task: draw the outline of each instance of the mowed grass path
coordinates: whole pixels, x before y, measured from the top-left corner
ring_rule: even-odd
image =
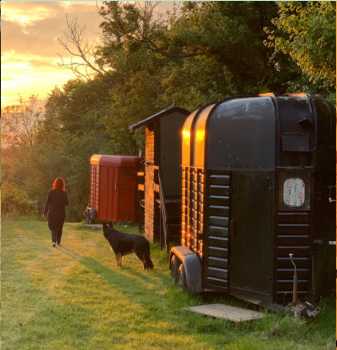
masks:
[[[117,268],[112,254],[100,231],[83,228],[82,224],[65,224],[62,249],[52,249],[46,222],[19,219],[3,221],[2,230],[2,316],[1,322],[2,350],[26,350],[115,349],[149,350],[154,349],[226,349],[237,350],[312,349],[334,349],[335,339],[335,310],[334,299],[322,303],[322,313],[318,319],[309,323],[281,314],[269,314],[262,320],[239,324],[208,318],[185,311],[184,307],[201,303],[202,299],[189,296],[173,285],[169,275],[166,255],[156,247],[151,247],[155,270],[150,272],[143,271],[142,266],[134,255],[125,257],[123,269]],[[122,228],[127,231],[136,232],[134,227]]]

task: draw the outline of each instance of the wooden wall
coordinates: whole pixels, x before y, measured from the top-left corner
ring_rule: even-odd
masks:
[[[155,199],[154,184],[154,173],[155,145],[155,135],[154,131],[147,127],[145,129],[145,194],[144,192],[145,206],[144,229],[146,237],[151,241],[155,240],[154,239],[154,218],[155,214],[154,203]]]
[[[181,162],[181,149],[180,140],[181,130],[187,113],[176,111],[166,118],[159,118],[148,124],[145,129],[145,193],[144,198],[145,202],[144,229],[146,237],[151,241],[160,241],[161,229],[161,216],[160,209],[158,172],[160,166],[160,171],[167,208],[168,221],[172,221],[171,226],[172,235],[179,235],[180,213],[180,204],[181,172],[180,164]]]

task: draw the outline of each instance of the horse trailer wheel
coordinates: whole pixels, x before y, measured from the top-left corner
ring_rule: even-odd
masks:
[[[171,271],[171,275],[173,279],[176,284],[178,283],[179,273],[179,267],[181,264],[177,257],[174,254],[171,259],[170,269]]]

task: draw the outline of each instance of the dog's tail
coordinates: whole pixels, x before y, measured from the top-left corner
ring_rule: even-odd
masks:
[[[144,262],[144,269],[153,269],[154,267],[153,263],[150,257],[151,256],[146,256]]]

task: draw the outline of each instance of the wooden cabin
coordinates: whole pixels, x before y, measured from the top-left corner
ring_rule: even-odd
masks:
[[[181,181],[181,147],[180,136],[183,124],[189,112],[183,108],[171,106],[128,127],[132,131],[145,126],[144,184],[139,186],[139,190],[144,192],[144,230],[147,238],[153,242],[159,242],[162,247],[172,243],[178,243],[180,239],[180,203]]]

